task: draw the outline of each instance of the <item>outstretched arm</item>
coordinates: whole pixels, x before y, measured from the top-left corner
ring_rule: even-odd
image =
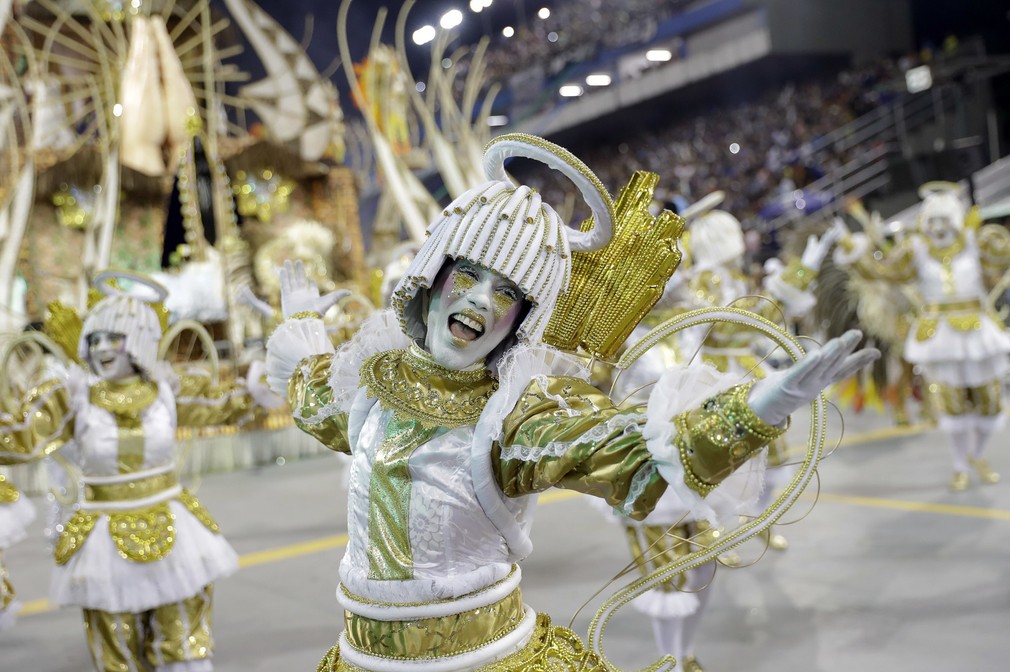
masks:
[[[824,387],[847,376],[880,355],[875,349],[853,352],[862,335],[854,330],[799,361],[790,369],[758,383],[711,389],[698,399],[682,399],[680,381],[659,382],[648,404],[625,410],[616,409],[606,396],[577,378],[549,378],[533,380],[503,425],[503,439],[493,448],[492,461],[498,483],[507,496],[523,496],[557,486],[601,497],[630,517],[640,519],[649,513],[667,487],[673,488],[690,507],[699,502],[758,451],[783,433],[788,415],[814,398]]]

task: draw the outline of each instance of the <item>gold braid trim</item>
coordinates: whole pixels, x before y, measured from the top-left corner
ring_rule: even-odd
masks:
[[[497,382],[491,378],[486,369],[458,371],[442,367],[428,359],[403,350],[394,350],[378,354],[366,360],[360,371],[362,383],[367,389],[368,395],[377,398],[384,407],[394,410],[398,418],[405,421],[416,420],[425,428],[438,427],[453,428],[476,423],[487,402],[497,389]]]
[[[675,417],[673,421],[678,433],[675,440],[685,472],[684,479],[686,485],[702,496],[706,496],[757,451],[784,433],[788,426],[781,428],[769,426],[758,418],[746,403],[753,382],[720,393],[707,400],[701,407]]]

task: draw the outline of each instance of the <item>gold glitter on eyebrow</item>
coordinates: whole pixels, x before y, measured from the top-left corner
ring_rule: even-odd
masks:
[[[477,283],[472,277],[467,274],[462,272],[458,267],[452,271],[452,288],[450,294],[453,297],[458,297],[468,290],[474,287]]]
[[[496,321],[501,320],[516,303],[518,299],[507,295],[498,290],[503,288],[499,288],[494,292],[493,299],[493,310]]]

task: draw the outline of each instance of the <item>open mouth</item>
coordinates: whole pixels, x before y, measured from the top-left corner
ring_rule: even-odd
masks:
[[[107,357],[98,357],[98,363],[104,367],[108,367],[112,365],[117,359],[113,356]]]
[[[449,315],[449,332],[455,337],[466,342],[471,342],[476,340],[483,335],[485,328],[485,321],[483,317],[472,311],[467,310]]]

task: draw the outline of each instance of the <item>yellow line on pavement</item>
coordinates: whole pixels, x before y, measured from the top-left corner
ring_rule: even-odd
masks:
[[[930,513],[1010,521],[1010,510],[910,501],[826,493],[822,491],[817,497],[819,501],[839,503],[857,506],[897,510],[926,513]],[[804,498],[814,499],[815,495],[805,495]]]
[[[885,427],[880,429],[863,432],[842,437],[841,446],[851,446],[924,433],[934,428],[933,426],[925,424],[918,424],[914,425]]]
[[[345,546],[348,540],[348,534],[340,534],[282,547],[247,554],[240,557],[239,566],[244,568],[281,561],[291,558],[341,547]]]
[[[995,509],[843,495],[820,492],[819,499],[825,501],[858,506],[993,519],[1010,521],[1010,511]],[[346,546],[348,539],[347,534],[340,534],[247,554],[240,557],[239,566],[245,568],[274,563],[301,556]],[[927,425],[914,425],[905,427],[892,427],[852,435],[842,441],[843,446],[856,445],[919,433],[931,428]],[[28,616],[52,611],[54,607],[47,598],[24,602],[18,615]],[[544,505],[576,498],[577,492],[557,489],[546,492],[539,497],[539,504]]]

